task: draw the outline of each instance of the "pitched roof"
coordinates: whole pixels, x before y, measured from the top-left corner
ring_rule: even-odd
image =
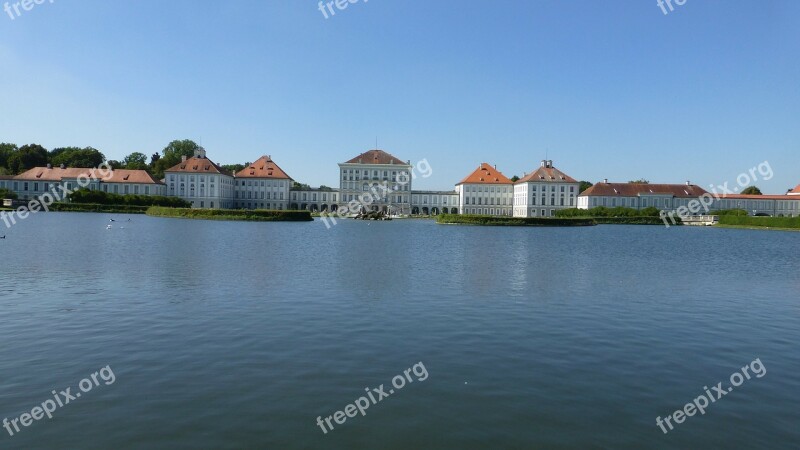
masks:
[[[209,173],[207,174],[215,173],[232,176],[232,174],[209,159],[195,156],[180,163],[165,171],[166,172],[195,173]]]
[[[795,189],[788,193],[791,195],[800,195],[800,185],[798,185]]]
[[[106,183],[124,183],[147,184],[162,184],[153,178],[150,174],[143,170],[130,170],[122,169],[112,170],[106,175],[102,177],[97,176],[106,173],[106,171],[87,168],[60,168],[36,167],[14,177],[13,180],[26,181],[38,181],[59,182],[64,179],[76,179],[82,176],[95,180],[99,180]]]
[[[518,180],[517,183],[534,182],[559,182],[578,183],[578,181],[567,175],[555,167],[549,166],[550,167],[542,166],[535,171]]]
[[[157,180],[145,170],[136,170],[118,169],[116,170],[112,170],[110,175],[102,178],[102,181],[106,183],[125,183],[148,184],[163,184]]]
[[[387,165],[391,164],[395,165],[409,165],[409,164],[382,150],[374,149],[361,154],[358,156],[346,162],[345,164],[379,164]]]
[[[263,156],[256,161],[236,174],[236,178],[260,178],[283,179],[291,180],[291,177],[287,174],[272,160],[270,156]]]
[[[603,183],[593,185],[579,196],[616,196],[633,197],[641,195],[671,195],[678,198],[696,198],[708,193],[701,187],[695,185],[675,184],[655,184],[633,183]]]
[[[478,168],[468,176],[459,182],[457,185],[464,184],[513,184],[510,180],[494,167],[486,163],[482,163]]]

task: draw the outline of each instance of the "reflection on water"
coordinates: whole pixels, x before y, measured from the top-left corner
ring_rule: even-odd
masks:
[[[106,230],[108,215],[40,213],[9,230],[0,248],[3,259],[0,283],[0,417],[16,417],[47,399],[51,390],[74,384],[96,367],[113,366],[117,379],[115,384],[59,411],[56,419],[38,422],[14,437],[0,436],[1,448],[454,448],[790,448],[799,441],[797,403],[800,398],[800,310],[798,306],[800,276],[795,267],[800,234],[688,228],[606,226],[574,229],[457,227],[412,220],[377,223],[344,220],[329,230],[322,223],[272,224],[190,221],[137,217],[123,229]],[[316,425],[316,417],[332,413],[417,361],[424,361],[431,376],[325,436]],[[762,359],[770,374],[747,384],[665,437],[654,419],[670,413],[756,357]]]

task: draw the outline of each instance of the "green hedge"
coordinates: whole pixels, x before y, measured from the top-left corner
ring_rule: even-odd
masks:
[[[55,203],[49,206],[49,210],[63,212],[92,212],[115,213],[139,214],[143,214],[147,211],[147,206],[123,205],[111,205],[67,203]]]
[[[660,217],[661,212],[658,208],[650,207],[639,210],[633,208],[621,207],[615,207],[611,208],[601,206],[589,209],[580,209],[576,208],[566,209],[556,211],[556,217],[572,217],[589,218],[612,217]]]
[[[171,208],[154,206],[147,209],[147,216],[196,219],[215,220],[256,221],[313,221],[310,211],[240,210],[209,209]]]
[[[7,199],[18,199],[18,195],[15,192],[5,188],[0,188],[0,200]],[[0,201],[0,204],[2,204],[2,201]]]
[[[728,210],[721,210],[713,211],[709,212],[709,215],[728,216],[747,216],[750,214],[746,210],[738,209],[732,209]]]
[[[94,190],[80,189],[70,194],[70,201],[73,203],[91,204],[114,205],[155,206],[160,206],[180,208],[186,208],[191,207],[191,203],[176,197],[155,196],[147,195],[123,195]]]
[[[718,224],[723,225],[750,227],[777,228],[796,229],[800,229],[800,217],[789,218],[787,217],[761,217],[743,216],[721,215]]]
[[[473,225],[496,226],[592,226],[596,224],[592,219],[578,218],[524,218],[504,217],[477,215],[442,214],[436,217],[437,223],[444,224],[462,224]]]

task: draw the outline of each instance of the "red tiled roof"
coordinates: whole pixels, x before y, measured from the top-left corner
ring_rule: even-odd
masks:
[[[464,184],[514,184],[508,178],[495,168],[487,163],[482,163],[477,169],[468,176],[459,182],[457,185]]]
[[[517,181],[517,183],[534,182],[559,182],[578,183],[578,181],[570,177],[555,167],[539,167],[537,170]]]
[[[404,165],[408,165],[408,163],[403,161],[388,153],[382,150],[374,149],[375,150],[370,150],[346,162],[346,164],[382,164],[386,165],[391,164]]]
[[[180,163],[165,171],[166,172],[195,173],[216,173],[231,176],[233,175],[231,173],[219,166],[209,159],[195,156]]]
[[[632,183],[599,183],[594,185],[582,193],[581,196],[616,196],[633,197],[641,195],[671,195],[678,198],[696,198],[708,193],[701,187],[695,185],[675,184],[654,184]]]
[[[81,168],[60,168],[36,167],[16,176],[12,179],[23,181],[40,181],[59,182],[63,179],[76,179],[81,176],[85,176],[92,179],[99,179],[103,182],[108,183],[162,184],[153,178],[150,174],[143,170],[130,170],[122,169],[112,170],[111,173],[101,178],[97,176],[106,172],[101,169]]]
[[[236,178],[260,178],[283,179],[292,179],[277,164],[272,161],[270,156],[263,156],[247,167],[236,174]]]
[[[800,195],[800,185],[798,185],[795,189],[790,192],[790,194],[795,195]]]

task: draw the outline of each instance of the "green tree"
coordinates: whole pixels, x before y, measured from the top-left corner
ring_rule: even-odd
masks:
[[[520,180],[520,177],[516,175],[514,175],[510,180],[515,183]]]
[[[312,188],[307,184],[305,184],[294,181],[291,190],[309,190]]]
[[[102,152],[91,147],[82,148],[74,147],[66,147],[52,150],[49,155],[49,161],[52,165],[57,166],[63,165],[66,167],[90,168],[99,167],[105,161],[105,157]]]
[[[147,157],[145,154],[138,152],[134,152],[125,157],[122,163],[125,169],[134,170],[148,170]]]
[[[19,150],[12,153],[8,159],[8,168],[11,173],[18,174],[35,167],[45,166],[49,160],[49,155],[47,150],[39,144],[30,144],[19,148]]]
[[[763,195],[761,190],[756,186],[750,186],[743,190],[742,193],[744,195]]]
[[[194,156],[195,151],[201,147],[192,140],[184,139],[186,140],[176,140],[169,143],[162,151],[162,156],[152,164],[152,175],[158,179],[164,178],[164,172],[174,166],[181,162],[183,156],[189,158]]]
[[[226,170],[233,173],[237,173],[250,165],[250,163],[246,163],[244,164],[234,164],[222,165],[221,167]]]
[[[15,153],[18,149],[15,144],[5,143],[0,143],[0,169],[8,169],[8,161],[11,155]]]
[[[635,180],[629,181],[629,184],[650,184],[650,181],[642,178],[642,179]]]
[[[580,193],[582,193],[594,185],[590,182],[586,181],[580,181],[579,192]]]

